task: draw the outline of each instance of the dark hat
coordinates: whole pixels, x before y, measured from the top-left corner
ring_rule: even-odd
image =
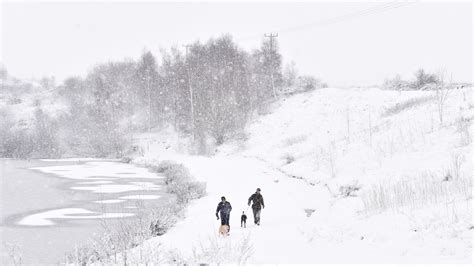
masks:
[[[221,200],[225,200],[227,199],[223,196],[222,195]]]

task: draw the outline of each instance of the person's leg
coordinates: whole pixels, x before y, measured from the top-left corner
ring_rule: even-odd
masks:
[[[226,225],[226,215],[222,213],[220,215],[221,225]]]
[[[256,221],[257,225],[260,225],[260,219],[261,209],[257,209],[259,210],[256,210]]]
[[[257,224],[257,215],[256,217],[257,209],[256,208],[252,208],[254,219],[254,223]]]
[[[230,230],[229,221],[229,214],[223,214],[222,216],[221,214],[222,225],[227,225]]]

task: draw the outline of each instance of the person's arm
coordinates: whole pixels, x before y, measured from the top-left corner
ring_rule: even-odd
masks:
[[[217,207],[216,212],[217,219],[219,219],[219,217],[218,212],[219,212],[221,208],[221,204],[219,203]]]
[[[253,198],[253,194],[249,197],[248,202],[249,207]]]
[[[229,214],[232,209],[232,207],[230,203],[229,204]]]
[[[265,207],[263,196],[261,196],[261,200],[262,206],[264,209]]]

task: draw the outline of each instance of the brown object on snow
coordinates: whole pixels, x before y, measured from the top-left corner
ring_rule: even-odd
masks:
[[[219,235],[226,236],[228,235],[229,230],[229,226],[225,225],[221,225],[219,228]]]

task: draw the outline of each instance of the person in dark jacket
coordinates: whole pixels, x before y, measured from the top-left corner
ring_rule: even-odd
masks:
[[[241,217],[241,227],[242,227],[246,228],[246,223],[247,217],[244,211],[243,210]]]
[[[257,188],[256,192],[250,196],[250,197],[248,200],[249,207],[252,201],[252,207],[254,218],[254,223],[258,225],[260,225],[260,216],[262,208],[264,208],[265,207],[263,197],[260,192],[261,192],[261,188]]]
[[[232,207],[230,203],[225,200],[227,199],[223,196],[217,207],[216,212],[217,219],[219,219],[219,215],[220,213],[221,225],[227,225],[230,232],[230,227],[229,223],[230,217],[230,213],[232,209]]]

